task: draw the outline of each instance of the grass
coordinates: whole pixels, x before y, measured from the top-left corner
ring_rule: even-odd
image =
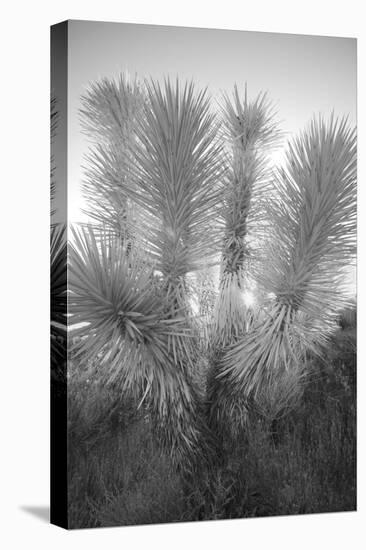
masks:
[[[132,412],[137,409],[131,401],[122,401],[118,392],[105,389],[95,380],[81,376],[75,368],[69,379],[69,523],[71,528],[144,524],[344,511],[356,510],[356,351],[355,320],[344,322],[334,337],[323,360],[314,361],[314,374],[306,387],[301,404],[296,410],[278,421],[270,423],[258,415],[253,415],[248,430],[227,457],[225,463],[184,484],[173,468],[169,457],[162,453],[152,435],[151,423],[146,411]]]

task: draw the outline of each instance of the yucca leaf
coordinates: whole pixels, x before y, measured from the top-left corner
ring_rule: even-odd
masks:
[[[281,134],[278,130],[273,109],[265,94],[259,94],[254,101],[248,101],[246,85],[243,102],[239,95],[238,88],[235,84],[232,101],[228,95],[224,95],[221,107],[221,114],[223,122],[223,135],[228,151],[227,160],[229,167],[224,198],[224,207],[222,211],[224,230],[222,250],[222,274],[214,318],[214,340],[220,345],[226,345],[245,331],[252,316],[251,308],[245,305],[242,297],[244,291],[248,289],[250,282],[251,262],[257,257],[263,230],[264,214],[264,201],[269,185],[268,155],[272,148],[277,145]],[[256,249],[253,249],[253,240],[256,244]]]
[[[55,212],[56,211],[52,208],[55,198],[56,190],[55,173],[54,156],[52,153],[52,147],[54,143],[57,128],[59,120],[59,114],[57,110],[57,101],[55,96],[51,95],[50,108],[50,131],[51,151],[50,168],[51,166],[50,175],[50,187],[51,219]]]
[[[129,176],[126,170],[126,160],[129,155],[129,151],[135,139],[135,128],[136,118],[142,109],[144,98],[143,90],[137,79],[130,79],[127,74],[121,74],[118,80],[104,78],[90,86],[86,93],[82,97],[82,107],[80,111],[80,117],[83,130],[91,141],[91,147],[86,159],[85,176],[83,184],[83,192],[87,202],[86,214],[100,224],[107,227],[118,235],[125,234],[128,221],[134,217],[133,208],[118,183]],[[98,157],[106,159],[105,163],[98,163]]]
[[[146,82],[147,101],[142,116],[138,117],[136,128],[137,139],[128,168],[128,176],[120,180],[115,169],[115,159],[99,153],[93,159],[94,170],[108,173],[116,188],[120,188],[130,200],[141,208],[143,213],[138,221],[143,246],[151,260],[173,287],[187,273],[198,269],[212,259],[213,252],[217,251],[218,233],[213,228],[213,222],[217,216],[220,199],[220,183],[224,169],[221,160],[222,147],[217,142],[217,126],[209,108],[209,102],[206,92],[196,92],[192,83],[183,86],[177,81],[175,85],[167,80],[162,88],[157,82]]]
[[[257,276],[267,296],[271,296],[263,314],[239,340],[227,348],[218,362],[213,387],[222,400],[216,403],[216,411],[222,411],[232,394],[245,403],[252,400],[275,416],[297,399],[306,371],[306,352],[318,353],[336,324],[339,311],[348,301],[343,283],[344,269],[352,260],[355,247],[356,187],[356,132],[349,128],[345,119],[339,121],[332,116],[329,122],[314,119],[307,130],[289,146],[286,168],[279,171],[274,183],[274,191],[268,202],[268,215],[270,236],[266,249],[266,260],[262,269],[258,269]],[[276,391],[282,393],[282,402],[263,403],[264,396],[275,395]]]
[[[288,147],[286,168],[279,170],[275,179],[273,198],[267,208],[271,234],[266,251],[267,267],[262,269],[258,276],[264,288],[275,295],[280,302],[301,310],[315,319],[334,314],[343,307],[346,294],[344,290],[344,271],[355,255],[356,243],[356,132],[347,125],[347,119],[338,120],[332,116],[327,124],[322,118],[312,120],[308,128]]]
[[[67,255],[66,232],[65,226],[60,224],[51,226],[50,245],[50,287],[51,293],[50,297],[51,339],[51,363],[53,369],[60,366],[60,362],[65,361],[66,337],[67,337],[66,330],[67,294]]]
[[[133,251],[127,255],[122,241],[114,235],[106,233],[97,240],[93,229],[84,227],[78,231],[74,230],[73,243],[70,247],[70,267],[69,274],[71,323],[80,325],[71,333],[78,337],[73,356],[87,366],[94,364],[105,384],[120,388],[121,394],[132,397],[141,405],[144,401],[148,405],[155,420],[155,427],[162,445],[168,449],[179,467],[190,468],[200,456],[203,461],[202,450],[206,444],[200,441],[204,424],[199,410],[200,404],[199,395],[195,389],[191,363],[194,352],[191,342],[193,336],[185,315],[176,310],[173,318],[170,312],[170,304],[160,283],[155,280],[152,268]]]

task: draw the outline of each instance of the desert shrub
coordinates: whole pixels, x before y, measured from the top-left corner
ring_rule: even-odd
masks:
[[[146,420],[141,419],[126,431],[109,431],[86,453],[80,452],[79,445],[70,450],[72,458],[69,462],[69,494],[70,510],[69,515],[70,527],[80,528],[85,527],[140,524],[178,520],[180,515],[175,512],[181,494],[180,481],[169,461],[158,449],[151,436],[151,426]]]

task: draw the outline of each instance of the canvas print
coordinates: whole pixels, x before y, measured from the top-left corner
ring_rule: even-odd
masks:
[[[67,20],[51,28],[51,522],[67,528],[80,528],[231,519],[356,510],[356,39],[345,38]]]

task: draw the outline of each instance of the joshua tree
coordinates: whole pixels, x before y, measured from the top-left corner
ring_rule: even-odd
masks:
[[[197,360],[197,348],[191,323],[187,295],[187,274],[204,267],[218,249],[219,235],[214,226],[220,199],[220,185],[224,170],[221,160],[222,148],[217,139],[218,130],[214,115],[209,112],[209,100],[205,91],[196,93],[193,84],[179,85],[166,81],[163,87],[153,81],[145,83],[145,103],[134,127],[134,140],[121,162],[101,147],[94,151],[91,171],[88,175],[89,181],[105,181],[108,197],[120,193],[121,199],[131,201],[139,211],[138,225],[135,229],[136,244],[127,258],[126,249],[115,233],[104,233],[98,242],[91,228],[75,236],[71,257],[71,275],[72,303],[76,321],[85,321],[89,324],[79,330],[88,337],[82,347],[84,361],[101,354],[101,365],[105,365],[108,380],[121,384],[122,391],[133,391],[149,404],[160,439],[167,447],[178,465],[188,469],[197,465],[195,458],[198,453],[201,460],[208,457],[209,435],[200,411],[200,390],[195,382],[195,367]],[[138,250],[144,250],[143,261]]]
[[[214,350],[208,381],[210,423],[218,432],[227,426],[233,434],[245,424],[247,408],[254,407],[272,419],[281,414],[299,398],[302,380],[307,374],[306,353],[310,350],[318,352],[332,327],[337,312],[345,305],[341,285],[342,271],[354,253],[356,154],[355,132],[349,129],[345,120],[315,121],[288,147],[287,166],[271,176],[267,165],[268,153],[280,137],[269,102],[263,94],[250,103],[246,93],[242,102],[235,86],[233,102],[225,96],[219,125],[219,117],[211,112],[207,91],[197,92],[192,84],[146,81],[142,84],[128,83],[122,76],[119,82],[103,80],[84,95],[82,117],[84,128],[93,139],[84,189],[89,212],[100,225],[75,231],[70,258],[70,303],[75,322],[82,322],[78,332],[84,337],[78,353],[84,363],[93,362],[106,384],[120,385],[121,391],[148,405],[160,440],[171,453],[177,465],[191,471],[212,452],[212,435],[202,411],[205,389],[198,382],[199,349],[190,301],[191,273],[202,273],[221,258],[221,275],[209,348]],[[250,313],[240,297],[254,279],[261,299],[258,310]]]
[[[319,353],[323,343],[336,324],[337,316],[345,303],[345,294],[342,285],[345,269],[355,252],[356,192],[356,131],[348,127],[346,119],[338,120],[332,116],[327,124],[322,118],[312,120],[308,128],[288,146],[286,167],[278,171],[274,178],[267,213],[270,237],[265,248],[265,263],[257,271],[257,281],[268,296],[268,303],[261,308],[264,314],[251,325],[249,331],[224,351],[216,373],[218,389],[216,413],[222,425],[230,421],[234,429],[245,421],[247,407],[254,407],[273,420],[298,399],[301,392],[301,383],[307,372],[306,355],[308,351]]]

